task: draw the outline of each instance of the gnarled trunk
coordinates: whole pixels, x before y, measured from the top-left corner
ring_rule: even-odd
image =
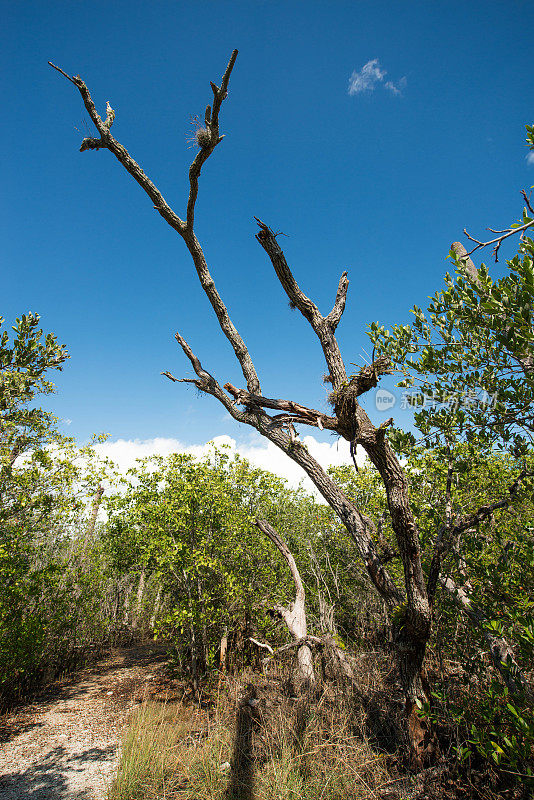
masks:
[[[405,697],[405,709],[411,766],[418,770],[432,763],[439,751],[439,747],[436,735],[429,721],[424,716],[424,706],[429,702],[430,694],[424,671],[424,661],[427,641],[425,636],[419,641],[415,635],[406,636],[405,628],[395,631],[395,643],[401,683]]]

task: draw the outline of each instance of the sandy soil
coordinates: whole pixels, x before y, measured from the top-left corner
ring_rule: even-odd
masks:
[[[119,734],[129,710],[164,681],[165,651],[160,645],[148,644],[113,649],[110,656],[65,679],[57,681],[27,704],[0,718],[0,800],[105,800],[108,787],[117,769]]]

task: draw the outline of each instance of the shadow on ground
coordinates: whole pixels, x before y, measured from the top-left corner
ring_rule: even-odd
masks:
[[[259,727],[259,715],[255,705],[257,697],[255,687],[250,683],[247,688],[246,696],[240,700],[237,708],[231,772],[226,794],[227,800],[254,800],[254,736]]]
[[[75,754],[68,754],[65,748],[58,746],[52,750],[25,770],[4,775],[0,779],[0,794],[3,800],[68,800],[89,800],[94,797],[92,786],[83,786],[83,776],[87,763],[101,762],[105,763],[114,758],[116,746],[109,746],[105,748],[91,748]]]

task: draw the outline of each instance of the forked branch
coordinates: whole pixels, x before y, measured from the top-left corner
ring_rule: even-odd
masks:
[[[101,138],[99,139],[84,138],[80,150],[105,148],[111,151],[128,172],[147,194],[152,201],[154,206],[169,225],[182,235],[186,224],[178,217],[165,200],[161,193],[125,149],[112,135],[110,129],[115,115],[107,102],[108,113],[104,122],[97,111],[89,90],[83,80],[78,76],[70,76],[60,68],[48,61],[52,67],[63,75],[78,88],[87,111]]]
[[[126,150],[111,134],[110,128],[116,114],[107,103],[107,117],[104,122],[99,115],[87,86],[79,76],[70,76],[60,68],[50,62],[49,64],[78,88],[90,117],[100,135],[99,139],[83,139],[81,150],[97,150],[103,148],[110,150],[151,199],[154,207],[171,227],[181,235],[185,242],[193,259],[200,282],[215,312],[222,330],[232,346],[240,364],[250,392],[260,393],[259,380],[246,345],[231,320],[226,307],[219,294],[209,270],[201,247],[193,231],[193,214],[198,186],[198,178],[202,165],[213,151],[222,138],[219,134],[219,114],[221,105],[227,94],[229,78],[237,56],[237,50],[234,50],[222,79],[220,88],[212,84],[214,95],[213,111],[209,106],[205,114],[207,138],[200,137],[199,145],[200,149],[190,168],[190,192],[188,200],[187,222],[183,221],[168,204],[161,193]]]
[[[222,140],[224,136],[219,135],[219,113],[222,103],[227,96],[228,85],[231,73],[238,55],[238,51],[234,50],[223,76],[220,88],[212,81],[211,86],[214,96],[213,107],[207,106],[204,119],[205,127],[199,127],[196,133],[196,140],[200,148],[189,170],[190,192],[187,205],[186,223],[189,230],[193,231],[194,221],[194,212],[196,200],[198,193],[198,180],[203,165],[215,148]]]
[[[349,280],[345,271],[341,276],[333,309],[327,317],[323,317],[315,304],[302,291],[296,281],[287,263],[285,256],[273,230],[260,220],[255,218],[260,229],[256,236],[257,240],[261,245],[269,257],[279,280],[287,295],[291,304],[298,309],[307,320],[318,337],[321,344],[334,389],[341,387],[348,380],[342,357],[334,333],[344,311]]]
[[[215,312],[222,331],[232,345],[246,381],[248,394],[261,399],[260,382],[247,347],[233,324],[208,268],[202,248],[193,231],[193,214],[201,168],[221,139],[219,131],[219,115],[221,106],[227,94],[228,83],[237,55],[234,50],[219,87],[212,83],[213,106],[205,109],[205,132],[196,136],[200,150],[190,167],[190,189],[186,222],[172,210],[156,187],[126,150],[112,135],[110,129],[115,115],[108,103],[105,121],[101,119],[86,85],[79,76],[71,77],[58,67],[52,66],[77,87],[100,137],[91,144],[87,142],[84,149],[109,149],[147,194],[158,212],[183,239],[192,257],[201,284]],[[292,433],[292,421],[295,416],[306,422],[327,428],[333,424],[332,418],[294,403],[293,410],[277,418],[269,416],[260,404],[252,402],[240,409],[236,408],[236,397],[231,398],[211,374],[206,371],[184,338],[179,333],[175,336],[197,377],[190,380],[198,389],[215,397],[235,420],[252,426],[301,466],[346,526],[356,544],[374,585],[390,605],[400,602],[403,596],[382,563],[371,536],[374,528],[372,521],[360,513]],[[289,297],[309,320],[321,343],[334,388],[342,386],[347,379],[344,365],[334,334],[345,306],[348,282],[345,272],[340,278],[334,306],[325,318],[300,289],[293,277],[273,232],[261,222],[258,239],[268,254]],[[172,381],[179,380],[169,373],[164,373]]]
[[[466,255],[469,256],[479,249],[494,245],[493,252],[495,262],[498,262],[498,256],[499,250],[503,242],[510,237],[518,233],[520,234],[520,239],[522,239],[527,229],[534,227],[534,219],[529,218],[521,225],[513,225],[506,229],[502,230],[496,230],[489,228],[487,230],[498,235],[494,238],[488,241],[481,241],[470,235],[464,227],[464,234],[470,241],[476,244]],[[530,204],[528,203],[530,211]]]

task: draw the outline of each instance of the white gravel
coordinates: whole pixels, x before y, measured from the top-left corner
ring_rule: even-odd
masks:
[[[103,660],[68,679],[56,682],[44,695],[0,719],[0,800],[106,800],[108,788],[117,769],[118,739],[126,714],[142,697],[147,680],[153,677],[154,660],[159,661],[156,672],[161,665],[162,657],[146,646],[116,649],[108,659]]]

